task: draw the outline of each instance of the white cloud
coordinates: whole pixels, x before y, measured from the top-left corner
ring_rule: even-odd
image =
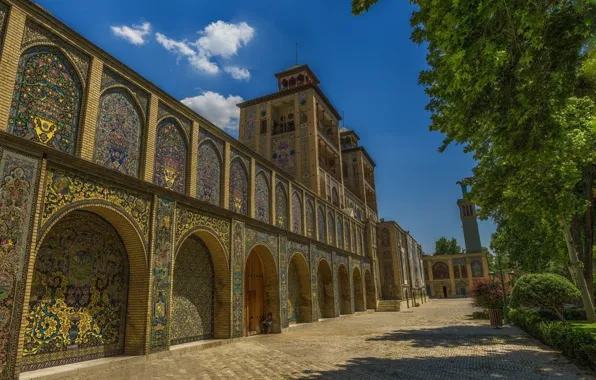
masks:
[[[171,52],[176,53],[179,57],[184,56],[186,57],[191,65],[198,70],[210,74],[215,74],[219,72],[219,67],[215,63],[210,61],[208,56],[207,56],[201,51],[197,51],[192,48],[190,43],[186,41],[178,41],[171,39],[160,33],[155,34],[157,42],[163,46],[167,50]]]
[[[233,134],[237,133],[239,120],[240,111],[236,104],[243,102],[243,98],[239,96],[229,95],[226,97],[218,93],[210,91],[204,91],[199,95],[182,99],[181,102],[201,115],[219,127]]]
[[[118,37],[126,40],[134,45],[143,45],[146,41],[146,36],[150,33],[151,29],[151,25],[149,22],[145,22],[139,25],[134,24],[130,27],[125,25],[121,26],[112,26],[110,27],[113,33]]]
[[[254,29],[245,22],[241,22],[237,24],[227,23],[220,20],[210,24],[200,32],[203,36],[198,39],[196,44],[210,54],[214,56],[220,56],[227,58],[237,54],[238,49],[242,46],[247,44],[254,37]]]
[[[216,57],[229,58],[237,53],[239,48],[247,44],[254,37],[255,30],[245,22],[241,22],[237,24],[227,23],[220,20],[209,25],[199,32],[202,36],[196,42],[191,42],[186,40],[180,41],[171,39],[160,33],[155,34],[156,40],[167,50],[175,53],[180,57],[186,57],[191,65],[197,70],[210,74],[217,74],[219,71],[219,65],[212,59]],[[232,66],[228,66],[224,70],[237,80],[250,80],[250,74],[248,70]]]
[[[246,81],[250,80],[251,75],[249,71],[247,69],[241,68],[234,66],[228,66],[224,68],[224,71],[237,80],[246,80]]]

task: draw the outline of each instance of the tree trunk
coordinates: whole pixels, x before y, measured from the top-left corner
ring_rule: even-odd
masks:
[[[584,217],[584,252],[583,256],[584,262],[584,274],[593,304],[595,303],[594,294],[594,275],[593,260],[594,238],[594,222],[593,218],[594,206],[593,185],[596,166],[590,165],[585,171],[584,179],[587,204],[587,208]]]
[[[578,254],[575,248],[572,235],[566,220],[564,216],[561,213],[558,217],[560,226],[564,235],[570,260],[571,261],[570,265],[580,291],[585,310],[587,317],[587,321],[591,323],[596,323],[596,315],[585,277],[584,277],[580,262],[578,258]]]

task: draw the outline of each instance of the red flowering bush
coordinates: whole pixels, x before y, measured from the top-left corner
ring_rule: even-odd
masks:
[[[502,309],[504,305],[503,302],[503,288],[501,283],[487,279],[477,279],[479,280],[474,280],[471,291],[474,302],[474,306],[486,309]],[[505,285],[505,291],[509,294],[509,289],[507,285]]]

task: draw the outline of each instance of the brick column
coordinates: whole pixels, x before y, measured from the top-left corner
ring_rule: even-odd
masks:
[[[145,155],[144,179],[148,182],[153,182],[156,136],[157,130],[158,98],[155,94],[150,94],[149,114],[147,126],[147,133]]]
[[[103,62],[94,56],[91,63],[88,86],[86,90],[87,94],[84,108],[84,117],[79,136],[80,142],[78,145],[80,148],[80,157],[88,161],[92,161],[95,147],[95,137],[96,125],[98,117],[99,107],[99,103],[101,92],[101,84],[103,68]]]
[[[199,135],[199,131],[200,127],[198,121],[193,121],[190,139],[190,158],[189,173],[188,177],[190,182],[189,187],[189,195],[194,198],[198,197],[197,196],[198,164],[198,155]]]
[[[9,113],[20,55],[20,49],[24,31],[26,16],[24,12],[17,7],[13,6],[10,10],[4,35],[4,40],[2,53],[0,57],[0,95],[0,131],[6,131],[8,124]]]

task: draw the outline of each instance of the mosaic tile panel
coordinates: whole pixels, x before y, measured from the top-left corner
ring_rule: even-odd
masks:
[[[230,189],[229,196],[229,209],[234,212],[244,215],[248,215],[248,173],[241,159],[234,159],[230,166],[230,172],[229,185]]]
[[[158,121],[166,117],[173,117],[177,119],[185,133],[188,139],[191,135],[192,125],[192,121],[184,117],[177,112],[173,110],[162,102],[159,102],[158,109]]]
[[[343,233],[343,226],[341,218],[338,215],[337,222],[337,246],[342,249],[344,248],[343,241],[344,234]]]
[[[39,165],[39,161],[10,151],[0,149],[1,156],[0,163],[0,378],[13,378],[17,347],[17,342],[23,304],[23,297],[26,273],[23,269],[28,261],[28,253],[29,235],[32,224],[31,216],[34,211],[34,199],[36,192]]]
[[[279,182],[276,187],[275,198],[276,225],[281,228],[288,229],[288,209],[286,192],[283,187]]]
[[[245,122],[244,135],[243,137],[244,141],[249,141],[253,140],[255,136],[256,124],[256,106],[252,106],[247,109],[245,118],[246,118]]]
[[[269,182],[264,171],[259,171],[256,177],[255,182],[255,218],[266,223],[270,223],[270,199]]]
[[[101,95],[99,107],[95,141],[94,162],[103,166],[131,176],[138,177],[141,147],[142,129],[142,115],[127,91],[121,88],[109,89]]]
[[[314,203],[311,199],[307,198],[306,204],[306,208],[305,212],[306,216],[306,236],[312,239],[315,239],[315,218]]]
[[[209,141],[213,142],[219,152],[219,156],[223,157],[224,153],[224,142],[220,139],[216,137],[212,134],[207,131],[204,127],[201,127],[199,131],[199,142],[202,143],[208,140]]]
[[[234,148],[231,148],[230,156],[230,160],[232,161],[236,158],[237,158],[241,159],[247,169],[248,167],[249,169],[251,165],[250,162],[250,157],[246,155],[238,150]],[[246,170],[249,171],[248,169]]]
[[[278,248],[277,250],[278,240],[276,235],[275,235],[260,231],[247,227],[246,230],[246,255],[250,254],[250,252],[257,244],[261,244],[267,247],[271,252],[277,267],[278,259]]]
[[[291,261],[288,270],[288,279],[287,314],[287,318],[289,323],[295,323],[300,321],[300,312],[301,294],[300,280],[298,272],[296,265]]]
[[[29,307],[24,335],[22,370],[29,370],[119,354],[123,353],[128,287],[128,259],[126,250],[118,233],[107,221],[95,214],[83,211],[73,211],[54,225],[40,245],[34,267]]]
[[[200,239],[194,236],[189,236],[182,245],[179,252],[176,256],[173,275],[173,304],[170,333],[171,344],[176,344],[212,338],[214,329],[214,269],[208,249]]]
[[[294,191],[292,197],[292,232],[299,234],[303,234],[303,225],[302,204],[302,199],[300,195],[297,191]]]
[[[170,292],[172,260],[173,254],[173,239],[175,203],[171,201],[158,198],[156,202],[154,233],[155,239],[153,251],[153,277],[151,303],[151,351],[159,351],[169,348],[169,317],[171,305]]]
[[[102,75],[101,89],[102,91],[107,88],[115,86],[124,86],[133,93],[140,106],[143,115],[147,115],[148,113],[149,96],[147,93],[120,76],[120,75],[104,66],[104,69]]]
[[[198,228],[209,231],[220,240],[227,258],[227,253],[230,242],[230,225],[227,220],[213,217],[199,212],[193,211],[183,208],[178,208],[176,213],[177,217],[176,224],[176,234],[175,241],[177,247],[181,242],[181,238],[185,236],[190,232]]]
[[[187,148],[183,133],[175,119],[168,118],[161,121],[157,128],[157,132],[155,154],[153,183],[171,190],[183,193],[185,192],[186,171],[187,157]]]
[[[207,141],[200,144],[198,151],[198,173],[197,196],[198,199],[220,207],[221,201],[222,165],[215,143]]]
[[[279,262],[280,284],[281,310],[281,322],[282,328],[288,327],[288,287],[287,278],[288,268],[287,245],[287,241],[285,236],[279,236]],[[266,310],[271,310],[272,308],[268,306]]]
[[[151,199],[148,195],[116,187],[112,184],[80,174],[66,171],[60,168],[50,167],[46,173],[44,207],[42,213],[42,225],[46,224],[57,212],[79,201],[106,201],[122,207],[139,228],[146,243],[149,235],[150,213]]]
[[[346,222],[345,235],[345,249],[349,251],[353,250],[352,249],[352,245],[351,228],[351,224],[348,222]]]
[[[326,242],[326,228],[325,215],[322,207],[319,207],[317,211],[318,225],[318,240],[322,242]]]
[[[473,260],[470,265],[471,265],[472,277],[475,278],[483,277],[483,269],[482,264],[480,260]]]
[[[295,174],[296,168],[295,161],[296,157],[295,144],[295,133],[290,133],[288,134],[272,136],[272,161],[276,166],[290,174]]]
[[[59,46],[67,55],[71,62],[73,62],[81,78],[81,83],[83,88],[87,82],[87,80],[90,63],[89,57],[77,49],[66,43],[54,34],[37,24],[28,20],[26,23],[21,48],[23,50],[34,45],[42,44]]]
[[[317,286],[318,278],[317,274],[318,266],[318,260],[319,260],[316,249],[311,245],[309,245],[309,249],[310,261],[309,259],[311,278],[311,286],[312,314],[312,321],[317,321],[320,317],[320,313],[318,299],[318,284]]]
[[[44,144],[59,151],[70,154],[75,153],[79,122],[82,92],[82,86],[79,78],[70,62],[57,48],[48,46],[37,46],[28,50],[20,57],[14,93],[9,115],[8,132],[29,140]]]
[[[309,262],[309,245],[290,240],[288,240],[288,259],[290,259],[294,254],[295,253],[301,253],[304,257],[307,263]]]
[[[232,228],[232,257],[233,279],[233,290],[232,292],[233,302],[232,333],[233,337],[238,337],[242,336],[243,332],[243,276],[245,256],[244,223],[234,220]]]
[[[330,210],[327,215],[327,222],[328,244],[333,245],[335,244],[335,226],[333,213]]]
[[[259,154],[263,157],[267,157],[267,135],[265,134],[259,136]]]

